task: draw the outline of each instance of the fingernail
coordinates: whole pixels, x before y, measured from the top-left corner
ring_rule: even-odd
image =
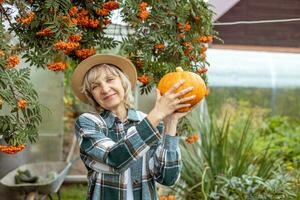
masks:
[[[184,83],[186,81],[184,79],[180,81],[180,83]]]

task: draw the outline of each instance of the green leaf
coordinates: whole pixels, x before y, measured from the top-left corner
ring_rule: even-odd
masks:
[[[9,112],[13,113],[18,111],[18,107],[15,107]]]

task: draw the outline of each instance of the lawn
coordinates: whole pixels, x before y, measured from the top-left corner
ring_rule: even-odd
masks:
[[[64,185],[60,188],[61,194],[61,199],[64,200],[82,200],[86,199],[86,197],[87,185],[81,184],[72,184],[70,185]],[[52,195],[52,196],[54,200],[58,200],[57,196],[56,195]]]

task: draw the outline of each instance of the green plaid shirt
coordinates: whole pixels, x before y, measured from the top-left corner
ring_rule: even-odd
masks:
[[[121,200],[126,199],[126,191],[128,180],[128,171],[131,170],[131,175],[133,194],[134,200],[157,200],[156,182],[163,185],[170,186],[174,185],[179,178],[180,174],[180,162],[181,164],[180,151],[178,145],[178,137],[164,134],[164,129],[162,121],[155,129],[150,123],[144,113],[129,108],[127,118],[123,123],[118,119],[115,114],[109,111],[105,111],[100,114],[94,113],[85,113],[79,116],[75,123],[75,131],[80,147],[80,156],[88,171],[88,190],[87,199],[98,200]]]

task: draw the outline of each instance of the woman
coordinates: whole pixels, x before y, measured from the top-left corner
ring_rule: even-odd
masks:
[[[178,138],[176,135],[176,127],[179,119],[188,113],[175,113],[176,109],[190,106],[187,102],[195,97],[179,98],[183,95],[191,91],[193,88],[188,88],[177,93],[174,92],[184,81],[177,82],[168,92],[161,96],[159,90],[156,90],[156,102],[154,107],[147,115],[134,109],[133,105],[131,89],[136,86],[137,73],[133,64],[127,59],[123,57],[114,55],[95,55],[86,59],[79,64],[72,75],[72,87],[75,94],[80,100],[93,106],[96,112],[91,112],[85,113],[79,116],[75,123],[76,134],[80,147],[80,156],[88,171],[88,192],[87,199],[100,200],[118,200],[122,199],[133,200],[148,200],[157,199],[156,187],[155,182],[168,186],[174,185],[178,179],[180,174],[180,152],[178,146]]]

